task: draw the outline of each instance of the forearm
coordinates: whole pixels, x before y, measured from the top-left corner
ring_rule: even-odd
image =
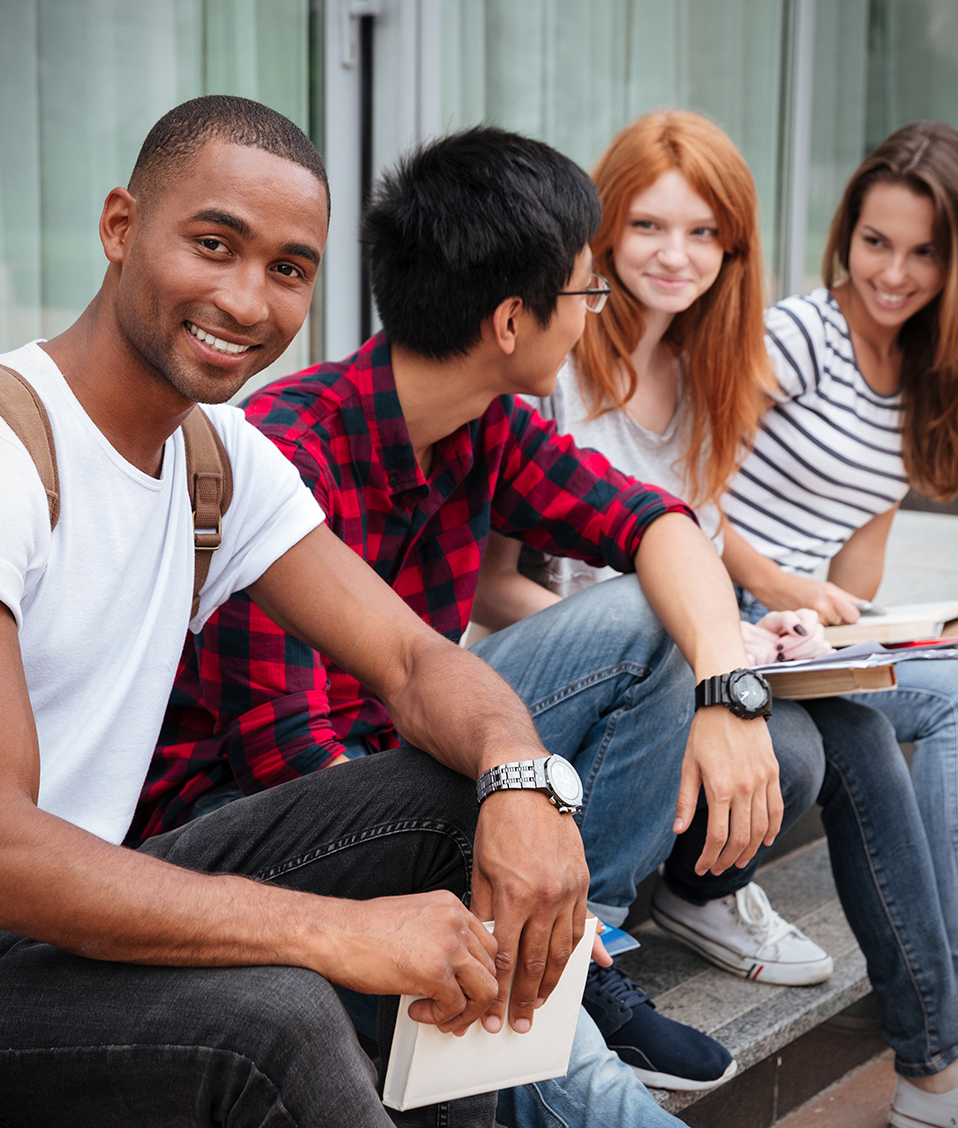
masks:
[[[386,705],[398,732],[409,742],[429,752],[448,766],[474,779],[490,766],[511,760],[546,755],[525,706],[507,684],[481,660],[447,640],[428,626],[346,546],[326,529],[316,531],[284,555],[249,591],[273,620],[320,651],[371,689]]]
[[[708,539],[692,521],[678,514],[669,514],[658,519],[646,530],[635,560],[637,574],[645,595],[660,621],[681,650],[698,680],[745,665],[746,658],[735,597],[726,569]]]
[[[479,580],[471,616],[474,621],[493,631],[500,630],[561,600],[559,596],[518,571],[521,544],[515,540],[503,537],[493,531],[480,570]]]
[[[91,958],[150,964],[209,966],[283,964],[302,966],[325,973],[332,967],[333,901],[264,885],[237,876],[199,874],[104,841],[33,806],[24,795],[8,795],[0,811],[0,899],[3,927]]]
[[[783,571],[777,563],[765,557],[749,544],[734,528],[727,519],[723,518],[723,552],[722,561],[732,581],[751,593],[771,610],[795,610],[794,595],[790,590],[792,577]]]
[[[429,752],[449,767],[473,778],[494,765],[512,760],[533,758],[547,755],[526,707],[504,680],[488,665],[467,651],[436,637],[443,647],[424,648],[417,652],[407,678],[396,692],[382,695],[397,730],[407,741]]]

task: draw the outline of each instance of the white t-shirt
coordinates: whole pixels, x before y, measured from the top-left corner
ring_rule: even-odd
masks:
[[[855,530],[902,499],[909,488],[901,457],[901,394],[881,395],[868,386],[857,364],[847,323],[831,293],[821,287],[802,297],[790,297],[766,310],[766,342],[781,390],[778,403],[767,412],[753,449],[730,486],[723,503],[728,519],[749,544],[789,572],[808,573],[837,552]]]
[[[233,473],[233,499],[223,522],[222,547],[214,552],[196,618],[188,622],[192,598],[194,549],[182,434],[178,431],[165,443],[160,479],[152,478],[126,461],[93,424],[50,357],[35,342],[0,357],[0,362],[22,374],[38,392],[50,416],[59,471],[61,514],[51,535],[47,500],[34,463],[12,430],[0,419],[0,599],[16,616],[27,683],[38,729],[41,767],[39,807],[114,843],[124,838],[151,758],[188,626],[197,632],[214,609],[234,593],[257,579],[277,558],[323,521],[323,514],[291,464],[231,406],[205,407],[225,444]]]
[[[587,418],[590,410],[581,393],[574,360],[570,357],[559,372],[555,391],[548,397],[524,397],[544,418],[554,420],[560,433],[570,434],[578,446],[598,450],[621,472],[644,482],[656,485],[679,498],[687,498],[689,488],[681,459],[688,446],[688,421],[679,395],[679,407],[662,435],[643,428],[626,410],[611,411],[591,420]],[[595,568],[583,562],[569,558],[549,557],[543,572],[532,550],[523,549],[521,569],[564,597],[596,582],[620,575],[611,567]],[[719,510],[714,503],[704,503],[695,510],[699,523],[721,554],[722,548]]]

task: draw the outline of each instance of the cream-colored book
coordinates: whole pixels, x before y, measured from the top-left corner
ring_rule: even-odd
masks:
[[[535,1013],[531,1031],[518,1035],[507,1023],[498,1034],[489,1034],[478,1021],[472,1024],[462,1037],[440,1033],[435,1026],[414,1022],[407,1013],[416,996],[402,996],[384,1086],[383,1104],[399,1111],[564,1075],[567,1070],[597,923],[595,918],[589,918],[583,935],[550,998]]]
[[[925,603],[907,604],[890,607],[885,615],[863,615],[856,623],[824,629],[826,640],[833,646],[840,647],[868,640],[879,642],[902,642],[958,634],[958,600]]]

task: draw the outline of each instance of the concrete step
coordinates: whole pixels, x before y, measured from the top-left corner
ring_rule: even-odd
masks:
[[[761,868],[757,877],[775,908],[833,955],[835,972],[828,982],[810,987],[790,988],[750,982],[720,970],[648,921],[633,930],[643,947],[622,957],[623,968],[649,993],[663,1013],[706,1032],[726,1046],[739,1062],[740,1075],[710,1098],[708,1094],[655,1092],[656,1097],[666,1109],[678,1114],[700,1100],[712,1101],[722,1093],[725,1101],[750,1083],[747,1072],[869,993],[864,958],[842,912],[832,879],[826,844],[821,839]]]

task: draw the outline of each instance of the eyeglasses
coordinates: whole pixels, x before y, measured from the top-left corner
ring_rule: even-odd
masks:
[[[588,288],[574,291],[560,291],[559,295],[582,295],[583,305],[591,312],[598,313],[602,310],[611,291],[610,283],[600,274],[593,272],[590,278],[590,284]]]

